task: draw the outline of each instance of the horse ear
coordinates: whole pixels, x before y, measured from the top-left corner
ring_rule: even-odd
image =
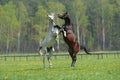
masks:
[[[65,13],[66,14],[68,14],[67,10]]]
[[[67,10],[64,15],[65,17],[69,17]]]
[[[49,16],[49,14],[47,13],[48,18]]]

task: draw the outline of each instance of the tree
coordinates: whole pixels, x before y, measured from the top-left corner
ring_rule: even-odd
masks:
[[[47,19],[47,13],[45,8],[41,5],[40,6],[39,4],[38,9],[35,15],[34,22],[34,26],[36,30],[39,34],[39,35],[34,37],[38,42],[40,40],[41,41],[43,37],[44,39],[46,32],[47,31],[45,31],[47,27],[47,22],[49,22],[45,19]]]
[[[88,20],[88,16],[86,14],[86,7],[82,1],[83,0],[76,0],[74,1],[73,1],[71,5],[72,9],[72,13],[75,19],[76,26],[77,28],[76,29],[77,33],[77,37],[80,44],[80,41],[82,44],[82,40],[84,45],[85,45],[85,37],[87,33],[87,27],[89,23]],[[80,33],[79,34],[79,32],[80,32]],[[81,39],[80,40],[80,38],[81,38]]]
[[[50,12],[55,13],[55,15],[62,12],[65,12],[65,6],[61,3],[57,1],[48,1],[47,4],[47,9],[46,9],[48,13],[52,13]],[[59,25],[61,25],[63,21],[57,18],[57,16],[55,16],[55,22]]]
[[[120,0],[76,0],[72,1],[68,0],[29,0],[1,0],[0,3],[0,51],[3,52],[36,52],[38,45],[39,40],[41,40],[45,37],[48,25],[47,13],[48,14],[52,13],[51,12],[55,13],[55,15],[58,13],[68,12],[72,21],[73,26],[72,28],[74,32],[81,44],[88,46],[90,49],[97,50],[119,50],[120,40],[120,33],[119,35],[120,29]],[[64,25],[63,21],[55,16],[55,22],[57,24],[60,26]],[[60,49],[64,50],[66,50],[61,48],[66,45],[65,44],[61,36],[60,39]],[[58,45],[54,46],[57,47],[57,46]]]
[[[2,7],[1,12],[2,12],[1,15],[0,19],[1,27],[0,25],[1,29],[1,33],[2,32],[5,34],[0,36],[4,36],[1,38],[4,42],[6,39],[6,53],[7,53],[13,49],[11,48],[15,46],[11,44],[13,44],[15,39],[15,35],[17,27],[19,24],[17,20],[15,15],[16,15],[15,7],[12,2],[9,2],[9,3],[2,6],[1,9]]]
[[[106,41],[108,37],[108,35],[106,35],[110,33],[107,33],[109,29],[112,27],[112,24],[115,13],[114,14],[115,10],[114,9],[114,5],[111,4],[110,5],[109,0],[101,0],[101,15],[102,21],[101,19],[102,29],[102,49],[105,50],[106,46]]]
[[[17,14],[16,17],[17,15],[17,20],[18,20],[20,25],[18,27],[18,36],[17,41],[18,39],[17,43],[18,41],[17,46],[17,52],[20,52],[20,46],[22,37],[21,34],[25,33],[22,31],[26,22],[29,21],[28,18],[28,16],[26,8],[24,5],[22,1],[18,1],[17,0],[16,5],[17,9],[16,7]],[[25,30],[25,29],[24,28],[24,30]]]

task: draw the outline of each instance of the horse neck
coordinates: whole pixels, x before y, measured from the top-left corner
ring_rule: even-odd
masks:
[[[54,24],[53,20],[49,20],[49,24],[48,31],[51,30]]]
[[[70,25],[71,23],[70,18],[68,17],[66,18],[65,19],[65,25]]]
[[[49,25],[53,25],[54,24],[53,20],[50,19],[49,21]]]

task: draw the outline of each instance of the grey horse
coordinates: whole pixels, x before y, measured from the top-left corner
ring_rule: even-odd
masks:
[[[58,37],[61,27],[59,27],[59,26],[55,24],[53,20],[54,20],[54,14],[53,13],[49,15],[48,14],[49,20],[49,24],[46,37],[44,39],[41,43],[39,49],[40,56],[41,54],[43,57],[43,68],[46,68],[45,59],[46,61],[46,54],[49,53],[47,56],[48,61],[49,63],[49,67],[52,67],[51,59],[52,53],[53,55],[52,49],[54,48],[52,48],[56,42],[57,41],[58,43]]]

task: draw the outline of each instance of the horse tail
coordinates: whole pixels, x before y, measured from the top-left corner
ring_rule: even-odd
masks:
[[[80,48],[80,49],[85,51],[85,53],[90,54],[86,48],[86,47],[81,45]]]

